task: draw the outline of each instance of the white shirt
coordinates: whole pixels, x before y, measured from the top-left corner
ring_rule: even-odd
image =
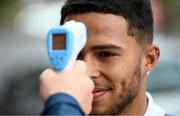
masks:
[[[148,105],[145,113],[144,116],[165,116],[165,111],[155,104],[154,104],[152,96],[147,92],[146,91],[146,95],[148,99]]]

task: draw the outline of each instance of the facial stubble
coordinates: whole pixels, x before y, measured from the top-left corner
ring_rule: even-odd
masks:
[[[141,77],[141,65],[140,61],[141,61],[140,59],[135,68],[134,74],[133,72],[131,76],[131,77],[128,78],[132,78],[131,82],[126,86],[122,85],[123,87],[121,94],[119,96],[119,101],[118,101],[114,104],[108,107],[107,107],[105,111],[100,113],[100,112],[98,113],[94,112],[90,114],[110,115],[120,115],[126,108],[129,104],[131,104],[138,94],[139,92]]]

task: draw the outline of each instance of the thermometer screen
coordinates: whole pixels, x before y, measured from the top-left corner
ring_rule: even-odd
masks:
[[[66,34],[53,34],[53,50],[64,50],[66,47]]]

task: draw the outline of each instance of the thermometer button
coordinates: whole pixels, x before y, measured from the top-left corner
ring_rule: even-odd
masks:
[[[55,57],[51,57],[51,61],[53,65],[56,65],[57,61],[56,63],[56,58]]]
[[[63,56],[57,55],[55,56],[57,61],[62,62],[63,62],[63,58],[64,60]]]
[[[64,60],[64,59],[61,55],[61,57],[59,57],[59,59],[62,63]]]

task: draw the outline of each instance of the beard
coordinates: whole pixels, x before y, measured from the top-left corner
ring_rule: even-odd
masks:
[[[131,104],[136,97],[138,95],[140,86],[141,78],[141,66],[139,61],[137,65],[136,65],[134,73],[133,72],[130,78],[133,77],[130,83],[126,86],[127,85],[122,85],[123,87],[121,94],[118,96],[119,100],[120,101],[116,101],[116,103],[108,106],[103,112],[97,112],[92,110],[91,114],[89,115],[117,115],[121,114],[128,105]]]

